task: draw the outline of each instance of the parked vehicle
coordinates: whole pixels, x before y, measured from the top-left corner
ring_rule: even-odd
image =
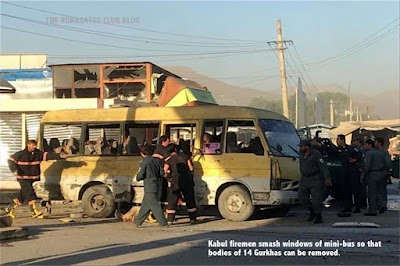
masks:
[[[141,160],[139,149],[142,145],[156,145],[155,141],[159,135],[167,135],[177,144],[180,138],[190,143],[194,164],[194,176],[197,205],[217,205],[222,216],[228,220],[241,221],[248,219],[258,207],[268,206],[289,205],[296,202],[298,182],[300,178],[298,152],[299,138],[294,127],[288,119],[274,112],[245,107],[209,106],[200,107],[153,107],[52,111],[46,113],[42,118],[39,136],[39,147],[54,153],[63,150],[69,154],[68,159],[43,161],[41,165],[41,180],[33,184],[37,195],[45,200],[56,200],[81,201],[85,213],[91,217],[107,217],[112,215],[118,202],[126,202],[140,204],[143,197],[143,184],[134,180]]]

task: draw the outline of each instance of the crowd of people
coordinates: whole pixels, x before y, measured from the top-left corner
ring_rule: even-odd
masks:
[[[339,161],[341,165],[341,179],[340,186],[343,199],[342,204],[342,208],[337,215],[340,217],[348,217],[355,213],[360,213],[362,208],[369,208],[364,214],[366,216],[376,216],[387,211],[387,185],[390,181],[391,158],[387,150],[384,149],[384,140],[380,138],[366,140],[364,146],[361,139],[354,139],[351,146],[346,144],[344,135],[338,135],[336,141],[336,145],[329,143],[323,143],[317,139],[309,140],[302,140],[300,147],[300,161],[301,179],[299,187],[299,199],[304,205],[310,209],[310,215],[307,220],[316,223],[322,223],[322,218],[321,214],[323,205],[323,196],[326,190],[331,195],[332,185],[332,180],[330,172],[327,168],[326,161],[332,158]]]

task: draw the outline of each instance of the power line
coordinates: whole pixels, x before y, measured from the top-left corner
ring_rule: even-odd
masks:
[[[321,65],[320,63],[318,67],[322,67],[342,60],[346,58],[354,55],[371,46],[381,40],[382,40],[396,31],[400,24],[398,24],[393,28],[385,33],[381,35],[376,38],[358,49],[351,51],[346,54],[339,56],[334,60]]]
[[[200,36],[185,34],[173,33],[150,29],[144,29],[125,25],[113,24],[104,23],[107,25],[116,27],[127,28],[145,32],[149,32],[154,33],[174,36],[185,37],[201,39],[214,40],[224,41],[235,42],[256,43],[263,43],[263,41],[257,40],[248,40],[238,39],[220,38],[205,36]],[[56,15],[66,17],[74,18],[78,18],[79,20],[79,17],[72,16],[65,14],[54,12],[36,8],[26,6],[8,2],[3,2],[1,3],[6,4],[22,8],[33,10],[40,12]]]
[[[194,47],[212,47],[216,48],[237,47],[252,47],[254,48],[262,46],[258,44],[250,44],[246,45],[238,44],[240,45],[230,44],[215,44],[211,45],[193,44],[189,44],[183,43],[179,41],[166,40],[160,39],[160,41],[152,41],[158,39],[152,38],[146,41],[146,38],[134,36],[129,35],[119,34],[108,32],[84,29],[82,28],[55,24],[51,24],[44,22],[36,20],[20,17],[2,13],[0,13],[1,16],[7,17],[28,22],[46,26],[51,27],[58,28],[71,31],[85,33],[99,36],[117,38],[115,39],[127,40],[135,42],[160,44],[165,45],[185,46]]]
[[[35,32],[18,29],[4,26],[0,24],[0,27],[5,29],[26,33],[51,38],[58,39],[62,40],[76,43],[80,43],[92,45],[104,47],[108,47],[122,49],[135,50],[148,51],[171,52],[175,52],[177,51],[159,50],[139,48],[136,48],[124,46],[119,46],[101,43],[90,42],[81,40],[77,40],[51,35]],[[174,56],[197,55],[221,54],[239,53],[241,52],[254,51],[254,49],[249,50],[237,49],[239,50],[221,51],[209,52],[197,53],[175,54],[150,55],[146,55],[138,56],[136,57],[153,57]]]
[[[286,57],[285,60],[286,63],[289,67],[293,75],[297,74],[296,73],[293,69],[293,67],[289,63]],[[290,74],[289,76],[286,76],[292,81],[294,85],[295,88],[296,86],[296,82]],[[274,53],[278,61],[279,61],[279,58],[275,49],[274,48]],[[304,82],[306,86],[307,87],[308,87],[306,82],[304,79]],[[272,49],[272,45],[270,42],[268,43],[271,47]],[[311,94],[311,92],[310,92],[306,94]]]
[[[393,33],[398,28],[400,24],[398,24],[391,28],[385,31],[379,35],[375,37],[374,36],[378,34],[387,28],[391,26],[394,22],[399,20],[399,18],[395,18],[397,19],[392,21],[391,22],[369,36],[365,38],[361,41],[353,45],[349,48],[347,49],[343,52],[337,55],[329,57],[323,60],[315,62],[309,63],[304,64],[307,65],[313,66],[309,68],[312,68],[323,65],[321,66],[325,66],[332,63],[336,62],[353,55],[383,39]]]
[[[296,61],[292,55],[293,54],[289,51],[291,50],[289,48],[288,51],[290,57],[293,61],[296,68],[301,78],[305,84],[307,88],[313,88],[316,96],[318,94],[318,90],[315,85],[311,78],[308,74],[306,69],[305,69],[300,57],[296,51],[296,54],[298,58],[298,59],[303,67],[304,71],[304,72],[308,78],[312,86],[312,87],[308,85],[307,81],[306,80],[303,75],[303,72],[299,70],[299,69],[296,63],[295,63]],[[294,45],[294,42],[293,45],[294,49],[296,49]]]

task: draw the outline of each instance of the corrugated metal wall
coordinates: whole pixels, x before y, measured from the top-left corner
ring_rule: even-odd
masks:
[[[45,125],[44,128],[44,137],[50,144],[50,139],[52,138],[56,138],[60,141],[60,146],[64,140],[68,140],[72,137],[78,140],[80,140],[81,132],[81,126],[75,126],[71,125],[67,126],[59,125]]]
[[[15,179],[13,175],[10,172],[8,165],[8,160],[9,156],[21,149],[22,141],[22,134],[21,113],[1,113],[0,116],[0,180],[11,179]]]
[[[1,113],[0,116],[0,180],[7,180],[14,179],[14,176],[10,172],[8,165],[8,160],[9,156],[22,149],[22,128],[22,113]],[[40,120],[43,114],[44,113],[36,113],[32,114],[26,114],[27,134],[28,132],[27,139],[37,139],[37,136],[40,125]]]
[[[28,135],[28,139],[31,140],[31,139],[38,140],[38,133],[40,126],[40,120],[44,113],[38,113],[34,114],[26,114],[26,119]]]

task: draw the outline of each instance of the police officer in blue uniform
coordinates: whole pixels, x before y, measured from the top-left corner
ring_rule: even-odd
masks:
[[[365,146],[366,151],[365,155],[364,172],[366,175],[368,187],[368,198],[369,210],[363,215],[370,216],[376,216],[378,211],[382,207],[383,203],[383,194],[381,193],[382,185],[386,180],[387,169],[385,165],[384,157],[382,152],[375,149],[375,144],[373,140],[370,139],[366,141]]]
[[[139,167],[139,171],[136,178],[138,182],[139,181],[144,180],[144,196],[141,207],[135,221],[138,227],[140,227],[151,211],[158,222],[161,226],[168,226],[162,209],[159,201],[160,199],[161,182],[164,175],[164,171],[160,160],[156,158],[151,157],[149,147],[143,146],[140,151],[143,159]]]
[[[330,176],[322,156],[320,152],[311,148],[311,144],[309,140],[302,140],[300,144],[300,164],[301,178],[298,193],[299,201],[306,207],[310,209],[310,215],[307,221],[314,221],[314,223],[322,223],[322,215],[321,215],[323,206],[322,202],[323,198],[322,197],[324,190],[324,184],[327,186],[332,186]],[[310,200],[310,195],[311,197],[311,203]]]

